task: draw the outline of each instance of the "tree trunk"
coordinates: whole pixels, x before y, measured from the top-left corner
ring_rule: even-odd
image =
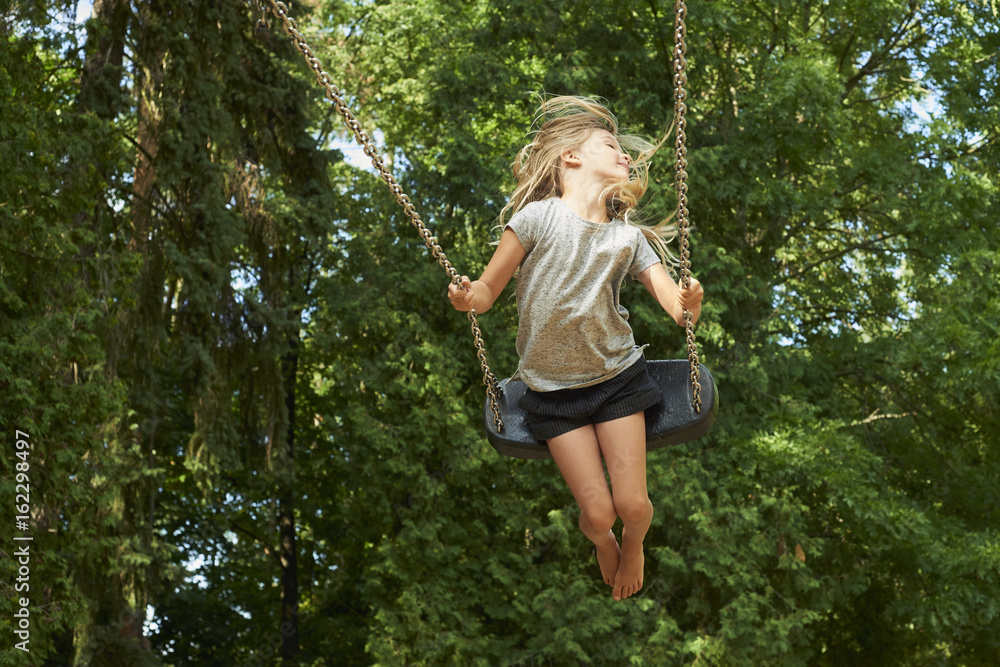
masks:
[[[286,662],[294,659],[299,649],[298,626],[297,622],[298,610],[298,597],[296,531],[294,508],[294,480],[292,476],[295,438],[296,410],[296,379],[298,363],[298,337],[296,333],[290,340],[288,353],[283,357],[282,366],[286,394],[285,399],[288,418],[286,443],[288,459],[287,463],[289,474],[285,479],[279,499],[279,514],[281,577],[281,614],[282,656]]]
[[[149,238],[151,211],[151,200],[155,178],[155,160],[158,150],[158,135],[161,118],[158,103],[162,84],[165,49],[163,43],[151,44],[150,32],[140,28],[137,49],[140,59],[136,74],[137,117],[138,123],[137,152],[133,183],[134,198],[133,203],[133,235],[130,241],[130,249],[135,250],[142,248]],[[147,24],[153,8],[144,2],[140,7],[141,26]]]
[[[128,0],[94,0],[92,14],[95,24],[89,31],[85,57],[80,77],[76,108],[81,124],[91,114],[104,121],[113,121],[121,112],[126,100],[122,90],[123,65],[131,12]],[[110,577],[82,583],[84,588],[97,587],[96,596],[101,602],[86,632],[77,634],[75,651],[78,657],[91,650],[95,622],[103,626],[101,637],[107,639],[113,636],[135,640],[136,649],[150,650],[150,643],[143,635],[143,623],[145,619],[145,594],[140,590],[142,574],[122,572]],[[108,146],[103,136],[95,136],[91,142],[93,149],[91,160],[79,159],[69,161],[65,174],[65,188],[68,193],[83,188],[88,192],[97,191],[90,171],[95,161],[99,163]],[[97,205],[75,211],[72,217],[74,229],[91,228],[97,238],[105,237],[107,221],[102,216],[102,207]],[[95,243],[83,243],[80,248],[85,283],[101,292],[100,266],[94,268],[88,260],[95,255]],[[123,524],[122,530],[138,533],[148,546],[151,538],[151,527],[140,522]],[[56,644],[73,645],[74,629],[68,628],[66,637],[58,639]],[[109,340],[105,351],[114,358],[114,343]],[[107,376],[116,375],[115,364],[109,363]],[[134,495],[127,490],[122,490],[125,502]],[[74,371],[71,382],[79,382]]]

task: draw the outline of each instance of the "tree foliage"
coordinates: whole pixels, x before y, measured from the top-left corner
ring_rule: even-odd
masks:
[[[998,27],[991,3],[906,0],[690,3],[687,36],[693,265],[708,294],[698,333],[702,357],[717,379],[723,408],[707,438],[649,455],[649,490],[655,509],[641,594],[614,604],[576,521],[578,511],[552,462],[503,459],[486,444],[481,428],[482,379],[467,325],[445,299],[446,279],[382,182],[342,159],[340,122],[275,19],[258,25],[257,5],[230,0],[184,5],[100,0],[84,32],[62,22],[74,3],[35,1],[4,10],[0,76],[5,160],[0,165],[0,422],[32,434],[31,654],[3,646],[4,657],[30,664],[901,664],[989,665],[1000,659],[998,504],[998,338]],[[604,96],[626,126],[659,141],[673,116],[673,6],[667,2],[479,0],[331,0],[290,9],[345,94],[459,271],[476,276],[490,257],[491,228],[511,186],[508,166],[530,127],[534,92]],[[637,336],[655,357],[683,356],[683,335],[641,290],[624,289]],[[505,297],[480,320],[496,374],[513,372],[516,307]],[[673,204],[669,140],[654,165],[649,215],[663,215]],[[13,614],[16,561],[5,555],[2,606]],[[16,459],[4,448],[2,488],[13,503]]]

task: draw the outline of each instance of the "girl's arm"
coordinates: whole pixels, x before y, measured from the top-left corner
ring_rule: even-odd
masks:
[[[505,229],[494,254],[479,280],[471,282],[467,276],[461,276],[462,288],[449,284],[448,296],[453,306],[458,310],[464,312],[474,309],[480,314],[488,311],[507,284],[526,254],[515,232],[510,229]]]
[[[657,263],[644,270],[637,276],[639,280],[667,313],[678,325],[684,326],[683,310],[686,309],[692,312],[692,323],[696,323],[700,315],[704,291],[697,279],[691,278],[689,289],[681,289],[670,276],[662,264]]]

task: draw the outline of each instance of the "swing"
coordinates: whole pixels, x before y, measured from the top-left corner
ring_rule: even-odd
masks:
[[[696,439],[707,433],[715,420],[718,406],[718,396],[713,378],[705,366],[698,364],[701,406],[710,406],[708,410],[693,406],[689,381],[691,376],[689,360],[649,360],[646,365],[650,376],[661,390],[661,402],[645,411],[647,451]],[[516,405],[527,388],[522,382],[505,380],[500,382],[502,391],[499,408],[504,425],[503,432],[496,429],[488,399],[484,405],[484,424],[490,444],[501,454],[517,458],[533,459],[552,458],[547,445],[533,437],[527,425],[525,415]]]
[[[645,411],[647,451],[692,440],[706,434],[716,419],[719,400],[715,383],[709,370],[699,362],[690,311],[684,311],[688,356],[686,360],[647,361],[648,372],[661,391],[661,402]],[[267,8],[281,21],[285,32],[294,39],[295,47],[302,55],[360,145],[409,218],[433,256],[446,272],[451,282],[460,287],[461,279],[430,231],[422,222],[412,202],[402,190],[375,149],[369,134],[364,131],[343,99],[341,93],[312,51],[284,3],[277,0],[257,0],[260,16],[257,29],[269,29],[265,17]],[[484,424],[488,441],[501,455],[531,459],[552,458],[547,445],[532,436],[527,426],[525,415],[516,405],[527,388],[522,382],[508,380],[498,381],[490,369],[476,312],[472,310],[466,314],[470,323],[487,393],[483,408]],[[678,199],[677,208],[681,285],[689,287],[691,274],[688,225],[685,99],[686,67],[686,6],[682,0],[675,0],[674,94],[676,129],[675,181]]]

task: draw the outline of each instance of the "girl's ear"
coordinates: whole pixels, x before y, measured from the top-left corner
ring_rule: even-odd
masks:
[[[568,166],[577,167],[582,165],[582,161],[576,150],[567,150],[560,153],[560,158],[564,164],[564,166]]]

